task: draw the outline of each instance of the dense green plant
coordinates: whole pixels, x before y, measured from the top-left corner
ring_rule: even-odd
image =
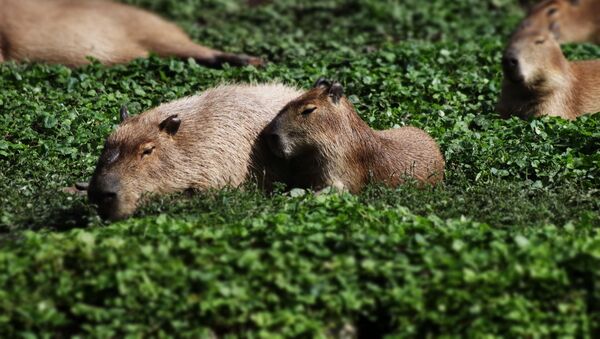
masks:
[[[199,41],[224,50],[260,55],[271,61],[264,69],[242,68],[206,69],[189,60],[151,58],[109,68],[96,63],[78,70],[39,64],[0,63],[0,308],[0,335],[4,337],[32,335],[86,335],[107,337],[131,334],[154,336],[176,333],[189,336],[335,336],[343,327],[354,326],[360,334],[414,336],[447,334],[591,337],[600,330],[600,115],[585,117],[573,122],[552,118],[500,120],[494,110],[502,76],[498,64],[505,39],[521,16],[516,2],[505,0],[414,1],[280,1],[250,10],[241,0],[128,0],[172,18]],[[248,185],[244,190],[229,190],[155,198],[130,220],[105,226],[84,199],[61,193],[61,188],[89,178],[105,138],[117,123],[118,108],[126,102],[133,114],[226,81],[279,81],[306,88],[320,75],[340,80],[363,118],[376,129],[413,125],[426,129],[439,141],[448,163],[445,184],[422,190],[409,185],[395,189],[374,186],[357,196],[342,195],[293,197],[280,192],[267,196]],[[565,46],[565,52],[570,59],[599,58],[600,46]]]

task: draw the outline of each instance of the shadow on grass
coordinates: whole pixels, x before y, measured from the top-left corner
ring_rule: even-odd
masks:
[[[23,232],[28,231],[36,231],[45,230],[55,232],[65,232],[79,228],[85,228],[98,219],[92,209],[88,206],[84,204],[77,204],[67,207],[54,209],[50,212],[43,212],[39,214],[33,211],[15,218],[8,223],[2,222],[0,225],[0,248],[13,244],[21,242],[23,238]]]
[[[83,198],[66,202],[59,198],[60,201],[54,202],[45,201],[46,204],[35,205],[31,208],[20,208],[13,212],[13,214],[5,218],[0,225],[0,245],[6,240],[26,230],[36,231],[43,230],[47,230],[57,232],[63,232],[78,228],[85,228],[96,223],[101,223],[94,210]]]

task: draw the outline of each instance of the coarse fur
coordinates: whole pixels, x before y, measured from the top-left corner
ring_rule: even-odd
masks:
[[[92,57],[107,65],[123,63],[139,58],[145,58],[152,52],[164,57],[194,58],[198,63],[215,67],[225,62],[238,66],[248,64],[259,65],[263,62],[257,58],[218,51],[195,43],[180,28],[152,13],[135,7],[106,0],[0,0],[0,62],[8,60],[41,62],[61,64],[73,67],[89,64],[88,57]]]
[[[502,117],[507,118],[514,115],[526,119],[545,115],[556,116],[572,120],[582,115],[595,113],[600,111],[600,60],[569,62],[562,52],[560,46],[551,33],[544,31],[531,30],[526,28],[520,28],[512,37],[504,54],[502,62],[504,75],[502,90],[497,108]]]
[[[548,30],[553,34],[559,43],[582,43],[587,42],[600,44],[600,0],[544,0],[532,7],[529,11],[527,16],[522,22],[520,27],[537,31]]]
[[[295,172],[290,177],[290,185],[295,187],[321,189],[329,186],[355,193],[361,191],[369,182],[380,183],[393,187],[403,183],[408,178],[415,178],[419,183],[435,184],[443,180],[445,163],[437,143],[423,130],[413,127],[405,127],[380,131],[372,130],[358,115],[353,106],[343,94],[343,90],[340,84],[320,80],[314,88],[287,104],[268,127],[265,134],[271,149],[275,154],[288,162],[290,170]]]
[[[278,161],[259,140],[258,135],[286,103],[301,94],[299,90],[280,84],[265,84],[261,85],[225,85],[210,89],[201,94],[177,100],[154,108],[137,116],[129,117],[124,111],[121,116],[124,120],[108,138],[87,192],[91,202],[98,205],[102,218],[114,220],[124,218],[133,213],[144,195],[173,193],[190,189],[209,189],[229,186],[236,187],[252,179],[261,187],[268,190],[274,181],[281,181]]]

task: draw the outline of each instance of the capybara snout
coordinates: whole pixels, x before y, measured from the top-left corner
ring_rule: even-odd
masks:
[[[275,127],[270,125],[267,129],[264,134],[269,148],[277,157],[285,159],[286,155],[283,149],[283,145],[282,144],[280,135],[274,131]]]
[[[507,49],[502,58],[502,66],[503,70],[507,77],[514,82],[518,82],[522,81],[521,73],[519,67],[519,61],[517,52],[513,49]]]
[[[98,207],[99,215],[104,219],[115,220],[120,219],[121,215],[118,213],[120,185],[120,181],[117,175],[113,174],[94,176],[88,188],[88,198],[90,202]]]

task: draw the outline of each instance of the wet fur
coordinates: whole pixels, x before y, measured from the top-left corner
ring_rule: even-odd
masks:
[[[225,61],[234,65],[253,64],[257,65],[261,63],[260,59],[226,53],[196,44],[177,26],[147,11],[127,5],[106,0],[0,0],[0,62],[8,60],[45,62],[62,64],[73,67],[81,66],[89,63],[88,57],[92,57],[107,65],[129,62],[136,58],[145,58],[152,52],[164,57],[194,58],[200,63],[210,66],[217,66]]]

